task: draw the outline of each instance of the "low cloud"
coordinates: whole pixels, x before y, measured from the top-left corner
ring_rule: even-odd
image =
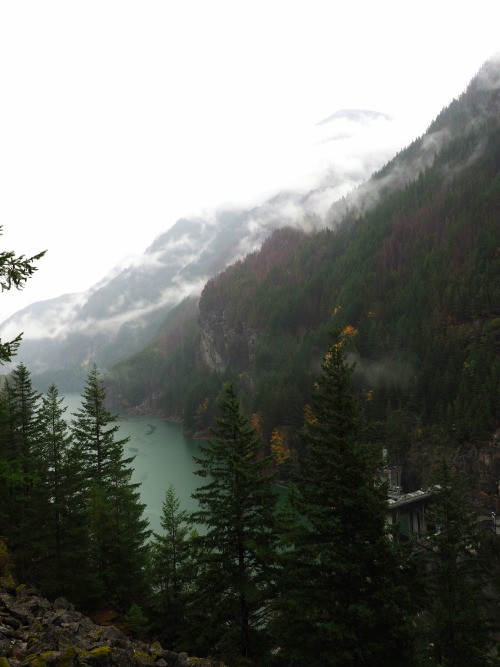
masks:
[[[381,188],[397,181],[404,183],[414,176],[415,166],[394,164],[378,182],[367,181],[372,173],[383,166],[399,146],[393,130],[393,121],[385,115],[373,112],[351,110],[339,112],[316,126],[312,140],[320,148],[317,162],[305,182],[314,186],[282,192],[257,205],[247,207],[228,206],[212,209],[189,219],[180,220],[169,230],[156,238],[146,252],[124,258],[108,275],[86,292],[36,304],[17,314],[1,327],[0,334],[5,341],[23,331],[25,340],[40,341],[44,339],[63,341],[67,336],[75,334],[91,337],[97,334],[113,336],[124,326],[139,328],[146,325],[154,312],[174,307],[187,296],[200,294],[208,279],[231,263],[258,249],[274,229],[289,225],[309,231],[338,221],[332,215],[331,205],[349,194],[349,202],[366,208],[376,203]],[[446,138],[437,133],[421,142],[419,169],[430,163],[436,150]]]
[[[412,152],[411,159],[401,159],[399,155],[387,162],[382,170],[377,173],[374,169],[374,178],[363,182],[345,195],[342,201],[338,198],[328,210],[327,219],[329,226],[335,226],[343,217],[347,209],[363,214],[378,204],[383,196],[390,191],[403,188],[418,177],[419,173],[424,171],[432,166],[437,155],[443,147],[453,136],[449,128],[443,128],[422,136],[412,143],[415,148]],[[483,145],[477,145],[475,151],[467,158],[467,165],[479,156]],[[459,168],[466,166],[464,162]]]
[[[97,319],[90,318],[76,321],[63,332],[64,337],[74,333],[87,334],[90,330],[93,334],[100,333],[111,335],[116,334],[123,325],[133,324],[137,329],[147,325],[147,316],[157,311],[177,305],[187,297],[200,294],[208,279],[207,276],[194,281],[174,280],[172,286],[165,288],[157,299],[150,302],[144,301],[135,303],[134,307],[119,314]]]
[[[4,323],[0,328],[0,336],[2,340],[10,340],[23,331],[23,339],[29,338],[35,340],[46,338],[58,338],[64,335],[68,331],[82,307],[87,301],[89,293],[65,295],[48,301],[40,302],[17,313]]]
[[[365,384],[375,390],[380,387],[395,386],[401,388],[407,387],[414,376],[414,371],[413,367],[402,359],[387,358],[376,361],[369,361],[361,359],[356,355],[350,355],[350,362],[355,361],[355,374],[362,377]]]
[[[172,280],[172,284],[161,291],[158,297],[150,301],[144,300],[134,302],[133,307],[121,310],[126,302],[126,296],[122,293],[111,303],[105,315],[98,318],[82,317],[82,308],[88,301],[91,292],[67,296],[35,304],[39,313],[34,314],[31,307],[9,319],[0,329],[0,338],[5,341],[15,338],[22,331],[24,341],[59,340],[62,344],[67,337],[76,334],[91,336],[98,334],[114,335],[123,325],[134,323],[139,327],[147,325],[147,315],[164,308],[175,306],[188,296],[200,294],[209,277],[205,276],[192,280],[186,280],[178,276]]]
[[[483,66],[480,70],[477,76],[477,83],[478,87],[491,91],[500,90],[500,70],[498,66],[500,62],[500,50],[490,59]]]

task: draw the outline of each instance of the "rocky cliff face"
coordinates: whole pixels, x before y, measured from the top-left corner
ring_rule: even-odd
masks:
[[[184,653],[179,654],[165,649],[157,642],[150,644],[133,640],[114,625],[100,626],[74,609],[72,605],[62,598],[57,599],[53,603],[38,595],[36,591],[23,585],[17,587],[10,577],[0,578],[0,667],[16,667],[21,665],[62,667],[104,665],[114,667],[135,667],[141,665],[155,665],[159,667],[187,667],[194,664],[206,667],[224,667],[223,663],[191,657]]]
[[[250,327],[245,323],[234,323],[229,321],[223,308],[218,308],[200,313],[199,319],[200,339],[200,354],[203,362],[212,370],[222,372],[229,368],[234,369],[239,372],[244,372],[250,370],[253,360],[255,344],[260,332]]]

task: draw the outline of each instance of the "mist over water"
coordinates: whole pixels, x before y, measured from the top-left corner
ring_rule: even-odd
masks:
[[[117,424],[119,425],[118,439],[131,438],[124,448],[125,458],[135,457],[132,465],[133,471],[132,482],[141,484],[139,489],[142,502],[147,505],[144,515],[149,521],[151,530],[162,533],[160,520],[165,493],[170,483],[174,485],[176,494],[180,501],[180,509],[194,511],[198,505],[191,497],[192,492],[201,485],[202,479],[193,474],[196,467],[192,457],[199,454],[197,442],[183,435],[181,425],[148,415],[135,416],[119,413]],[[71,394],[66,396],[62,406],[68,406],[64,416],[70,422],[73,414],[81,405],[81,396]]]

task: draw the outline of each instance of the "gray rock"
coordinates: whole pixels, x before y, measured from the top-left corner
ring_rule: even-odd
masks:
[[[20,635],[14,630],[8,627],[4,626],[0,626],[0,635],[3,637],[10,639],[15,639],[20,638]]]
[[[5,605],[9,615],[18,621],[19,621],[22,626],[26,626],[31,623],[31,619],[28,613],[23,610],[19,611],[12,606]]]
[[[183,652],[178,655],[178,660],[177,665],[180,667],[189,667],[189,657],[187,653]]]
[[[63,597],[59,597],[54,601],[52,606],[54,611],[63,610],[74,611],[74,606],[64,598]]]
[[[21,625],[20,621],[16,619],[7,613],[1,612],[0,613],[0,621],[5,625],[7,625],[14,629],[18,629],[22,626]]]
[[[131,648],[131,642],[123,632],[114,626],[110,626],[105,628],[100,636],[100,644],[113,647],[124,648]]]
[[[21,666],[29,655],[44,654],[46,666],[63,664],[71,667],[84,664],[117,667],[135,667],[146,665],[161,667],[186,667],[193,664],[186,653],[179,654],[163,649],[157,641],[151,645],[130,639],[122,630],[114,626],[98,626],[89,618],[76,611],[71,603],[61,597],[52,603],[43,598],[33,589],[23,586],[5,588],[0,579],[0,655],[8,659],[10,667]],[[201,661],[206,666],[209,661]]]
[[[162,660],[170,667],[176,666],[178,663],[178,654],[174,652],[167,650],[163,650],[158,651],[157,657]],[[158,659],[157,662],[158,665]]]

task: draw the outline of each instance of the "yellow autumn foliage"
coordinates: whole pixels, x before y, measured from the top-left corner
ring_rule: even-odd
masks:
[[[282,465],[289,457],[291,453],[290,449],[287,445],[287,438],[286,427],[274,427],[271,437],[271,450],[278,465]]]

